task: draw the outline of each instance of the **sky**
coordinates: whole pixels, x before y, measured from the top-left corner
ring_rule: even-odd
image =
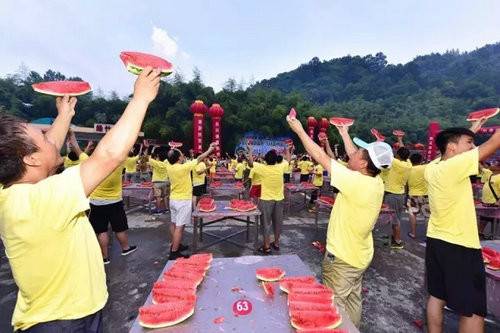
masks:
[[[165,58],[175,65],[175,69],[188,81],[195,66],[201,71],[203,82],[219,91],[229,77],[246,84],[275,76],[279,73],[292,70],[316,56],[323,61],[347,55],[365,55],[383,52],[390,63],[405,63],[417,56],[454,49],[470,51],[486,44],[500,42],[500,0],[366,0],[362,1],[312,0],[189,0],[178,1],[158,0],[131,1],[127,0],[84,0],[0,0],[0,77],[15,73],[22,65],[41,74],[50,68],[69,76],[79,76],[106,94],[115,91],[122,97],[132,92],[134,76],[126,71],[119,58],[119,53],[125,50],[151,53]]]

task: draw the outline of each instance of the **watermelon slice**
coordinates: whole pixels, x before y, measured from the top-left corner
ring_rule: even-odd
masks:
[[[139,324],[144,327],[149,328],[157,328],[175,325],[189,318],[194,312],[195,302],[187,301],[177,301],[173,302],[169,302],[160,304],[156,304],[139,308]]]
[[[295,109],[293,108],[291,108],[289,113],[288,116],[291,119],[296,119],[297,113]]]
[[[210,267],[210,263],[206,262],[194,262],[184,259],[186,260],[180,261],[176,260],[172,266],[172,268],[179,267],[189,270],[190,268],[194,268],[196,270],[203,270],[206,272]]]
[[[321,202],[325,204],[333,206],[334,202],[335,202],[335,198],[328,196],[319,196],[318,199]]]
[[[294,328],[299,329],[332,329],[338,327],[342,323],[342,319],[340,314],[334,310],[330,311],[321,311],[308,310],[304,311],[294,311],[291,316],[291,324]]]
[[[290,290],[289,291],[290,294],[301,295],[313,295],[329,297],[333,299],[334,295],[333,291],[327,287],[323,285],[319,284],[315,284],[315,285],[308,286],[298,285],[292,285]]]
[[[378,142],[379,141],[385,141],[385,136],[380,133],[377,129],[373,128],[372,127],[370,131],[372,135],[374,135]]]
[[[187,259],[185,260],[188,260],[192,262],[205,262],[210,264],[212,262],[213,258],[213,257],[212,253],[197,253],[199,254],[192,255]],[[180,258],[176,260],[178,261],[184,258]]]
[[[196,266],[190,265],[192,266],[182,265],[178,265],[176,266],[172,266],[168,271],[168,272],[173,273],[178,273],[183,274],[181,273],[187,272],[200,275],[204,277],[206,273],[206,270],[202,267]]]
[[[486,267],[491,270],[495,270],[494,271],[500,270],[500,257],[494,257],[496,258],[492,258],[489,263],[488,263]]]
[[[233,199],[231,200],[230,201],[230,209],[242,212],[251,211],[256,209],[257,207],[253,202],[249,200]]]
[[[285,275],[285,271],[278,267],[269,267],[267,268],[260,268],[256,270],[256,275],[257,279],[264,281],[271,281],[269,282],[277,281],[281,280]]]
[[[261,282],[262,286],[266,295],[267,296],[272,298],[273,296],[274,298],[274,285],[270,282]]]
[[[499,257],[500,259],[500,253],[489,247],[483,247],[482,250],[482,254],[484,263],[488,263],[493,260],[495,259],[493,258]]]
[[[62,96],[66,95],[71,96],[77,96],[86,94],[92,90],[90,84],[84,81],[49,81],[47,82],[43,82],[32,84],[32,87],[34,91],[48,95],[55,96]]]
[[[176,288],[196,291],[196,284],[193,283],[189,281],[187,281],[183,279],[168,279],[168,281],[163,280],[157,281],[153,284],[153,289],[161,289],[163,288],[170,289],[175,287]]]
[[[330,120],[329,120],[332,125],[337,126],[350,126],[354,124],[354,119],[349,118],[335,117],[331,117]]]
[[[467,121],[473,122],[484,118],[488,119],[493,117],[499,113],[500,112],[500,108],[487,108],[489,109],[484,109],[472,112],[467,117]]]
[[[401,130],[393,130],[393,135],[395,135],[397,137],[403,137],[405,134],[405,132]]]
[[[297,332],[295,333],[349,333],[349,331],[348,330],[340,329],[300,329],[295,331]]]
[[[170,148],[179,148],[183,146],[183,143],[181,142],[169,141],[168,146],[169,144]]]
[[[199,202],[198,207],[199,211],[204,212],[211,212],[216,210],[216,206],[215,203],[211,204],[200,204]]]
[[[193,273],[187,270],[183,271],[176,271],[172,272],[170,271],[166,271],[163,275],[164,280],[168,281],[168,280],[172,278],[175,279],[184,279],[187,281],[192,283],[197,286],[203,281],[204,276],[201,274],[197,273]]]
[[[303,311],[336,311],[336,310],[335,306],[331,303],[321,303],[307,302],[295,301],[288,304],[289,308],[289,313],[291,317],[292,312]]]
[[[297,294],[291,293],[289,294],[288,295],[288,302],[289,304],[293,302],[307,302],[316,303],[329,304],[333,304],[333,302],[332,298],[327,295],[319,295],[301,294]]]
[[[212,205],[215,201],[212,197],[206,196],[205,196],[201,198],[200,199],[198,202],[200,204],[208,205]]]
[[[152,289],[152,300],[153,304],[157,304],[164,303],[180,301],[196,302],[196,297],[195,290],[193,293],[189,290],[180,289],[176,288],[161,288],[157,289]]]
[[[164,59],[156,56],[144,53],[138,52],[125,51],[120,53],[120,57],[129,72],[136,75],[139,75],[145,67],[150,66],[161,71],[161,76],[167,76],[171,74],[173,70],[172,64]]]
[[[319,132],[318,135],[318,139],[319,141],[323,141],[327,139],[327,137],[326,133],[322,132]]]
[[[309,284],[310,285],[317,283],[315,277],[313,276],[292,276],[290,277],[286,277],[281,280],[279,284],[280,290],[281,290],[286,293],[288,293],[292,285],[296,284],[305,285]]]

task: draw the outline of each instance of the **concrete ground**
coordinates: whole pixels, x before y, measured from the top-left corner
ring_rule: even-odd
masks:
[[[424,248],[425,221],[419,219],[418,226],[418,241],[411,240],[404,236],[405,248],[401,250],[392,250],[384,244],[390,229],[389,225],[377,225],[373,233],[375,242],[375,253],[372,263],[364,275],[363,312],[361,332],[423,332],[414,324],[414,320],[425,320],[424,309],[426,294],[424,287]],[[130,229],[130,243],[140,246],[138,251],[126,257],[121,257],[118,242],[113,241],[111,253],[111,264],[106,266],[109,295],[109,300],[104,310],[105,322],[105,332],[127,332],[137,315],[137,310],[144,302],[167,260],[168,252],[168,236],[167,225],[169,214],[151,218],[144,210],[128,213]],[[281,254],[297,254],[320,279],[322,254],[310,242],[317,241],[325,242],[327,214],[320,214],[320,221],[323,225],[317,232],[314,227],[313,215],[304,209],[285,220],[281,241]],[[0,261],[0,332],[12,332],[10,321],[16,298],[17,290],[5,255],[2,250]],[[215,257],[234,257],[254,254],[251,250],[225,242],[209,248]],[[228,223],[221,227],[217,224],[207,227],[212,232],[224,235],[241,228],[238,223]],[[457,332],[458,318],[448,311],[445,320],[446,332]],[[489,321],[485,332],[500,332],[500,325]],[[184,244],[191,244],[192,228],[188,227],[185,233]],[[244,233],[233,240],[245,244]],[[409,223],[404,223],[402,235],[406,235]],[[205,243],[210,242],[212,237],[206,236]]]

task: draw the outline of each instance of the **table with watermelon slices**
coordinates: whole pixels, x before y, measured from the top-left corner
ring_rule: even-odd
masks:
[[[148,204],[149,210],[151,210],[151,205],[153,198],[153,187],[151,183],[130,183],[126,184],[123,184],[122,190],[122,194],[126,207],[130,207],[130,198],[132,198],[143,201]]]
[[[198,207],[196,207],[192,214],[193,222],[193,231],[192,252],[202,249],[198,247],[198,241],[203,241],[203,233],[217,239],[217,240],[203,246],[202,248],[207,248],[223,241],[226,241],[238,246],[242,246],[241,243],[230,240],[230,238],[234,237],[246,231],[246,238],[249,242],[250,225],[254,225],[254,247],[249,249],[254,250],[258,248],[259,225],[261,212],[258,208],[248,211],[237,211],[229,208],[230,206],[230,202],[226,200],[215,200],[216,210],[209,212],[200,211]],[[222,237],[218,235],[203,230],[203,227],[216,223],[221,222],[226,220],[233,220],[242,222],[246,224],[246,230],[241,230]],[[250,221],[252,217],[254,221]]]
[[[500,218],[500,207],[496,206],[492,206],[484,205],[480,203],[475,206],[477,216],[480,217],[485,217],[494,219],[494,220],[491,225],[491,233],[493,237],[497,232],[496,228],[498,225]]]
[[[245,191],[245,187],[244,187],[242,182],[224,182],[214,181],[209,184],[208,189],[210,196],[215,197],[225,196],[230,197],[236,197],[241,198]]]
[[[304,198],[303,204],[302,204],[296,206],[302,208],[307,207],[307,195],[311,195],[311,193],[319,189],[311,183],[305,182],[299,183],[285,183],[285,198],[286,202],[285,209],[285,215],[287,215],[291,212],[292,206],[292,195],[299,193],[303,193]]]
[[[500,318],[500,270],[492,270],[488,268],[485,268],[486,274],[486,286],[487,304],[488,312],[492,314],[497,318]],[[489,247],[495,250],[500,252],[500,240],[491,240],[489,241],[481,241],[481,247]]]
[[[211,177],[213,181],[230,182],[235,180],[235,179],[233,174],[220,174],[216,173],[215,175]]]
[[[297,255],[283,255],[279,256],[246,256],[234,258],[218,258],[213,260],[202,283],[197,288],[194,315],[174,326],[156,329],[147,329],[140,326],[138,317],[134,322],[130,330],[131,333],[148,332],[169,332],[184,333],[207,332],[271,332],[275,333],[286,332],[296,332],[290,323],[289,310],[287,303],[287,295],[279,290],[278,283],[273,283],[275,289],[274,296],[271,297],[265,294],[263,288],[256,278],[256,270],[265,267],[281,267],[286,273],[285,277],[314,275],[311,271],[301,260]],[[354,333],[359,332],[344,312],[340,310],[342,322],[338,328],[345,332]],[[169,270],[174,263],[169,260],[158,280],[163,280],[163,272]],[[152,304],[152,294],[150,294],[144,305],[148,306]],[[238,309],[238,304],[245,305],[243,309]],[[168,278],[163,281],[168,283]]]

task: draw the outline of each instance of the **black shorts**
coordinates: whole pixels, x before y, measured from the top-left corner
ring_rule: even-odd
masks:
[[[31,327],[26,330],[21,330],[18,332],[35,333],[42,333],[65,332],[75,332],[98,333],[103,333],[103,319],[102,310],[100,310],[95,313],[82,318],[77,319],[63,320],[56,320],[37,324]]]
[[[300,177],[300,182],[308,182],[309,180],[309,174],[301,174]]]
[[[439,299],[446,301],[447,306],[461,316],[465,316],[469,317],[474,314],[483,317],[487,315],[486,296],[486,277],[481,250],[469,248],[428,237],[427,236],[426,255],[426,273],[427,287],[429,294]]]
[[[203,185],[198,185],[193,187],[193,196],[201,196],[207,193],[207,188],[206,184],[201,184]]]
[[[290,183],[291,174],[289,174],[285,173],[284,176],[284,183]]]
[[[123,201],[107,205],[96,205],[90,204],[90,210],[89,219],[94,230],[96,234],[104,233],[108,231],[108,225],[111,224],[112,230],[114,232],[122,232],[128,230],[128,226],[127,219],[124,209],[123,204]]]

